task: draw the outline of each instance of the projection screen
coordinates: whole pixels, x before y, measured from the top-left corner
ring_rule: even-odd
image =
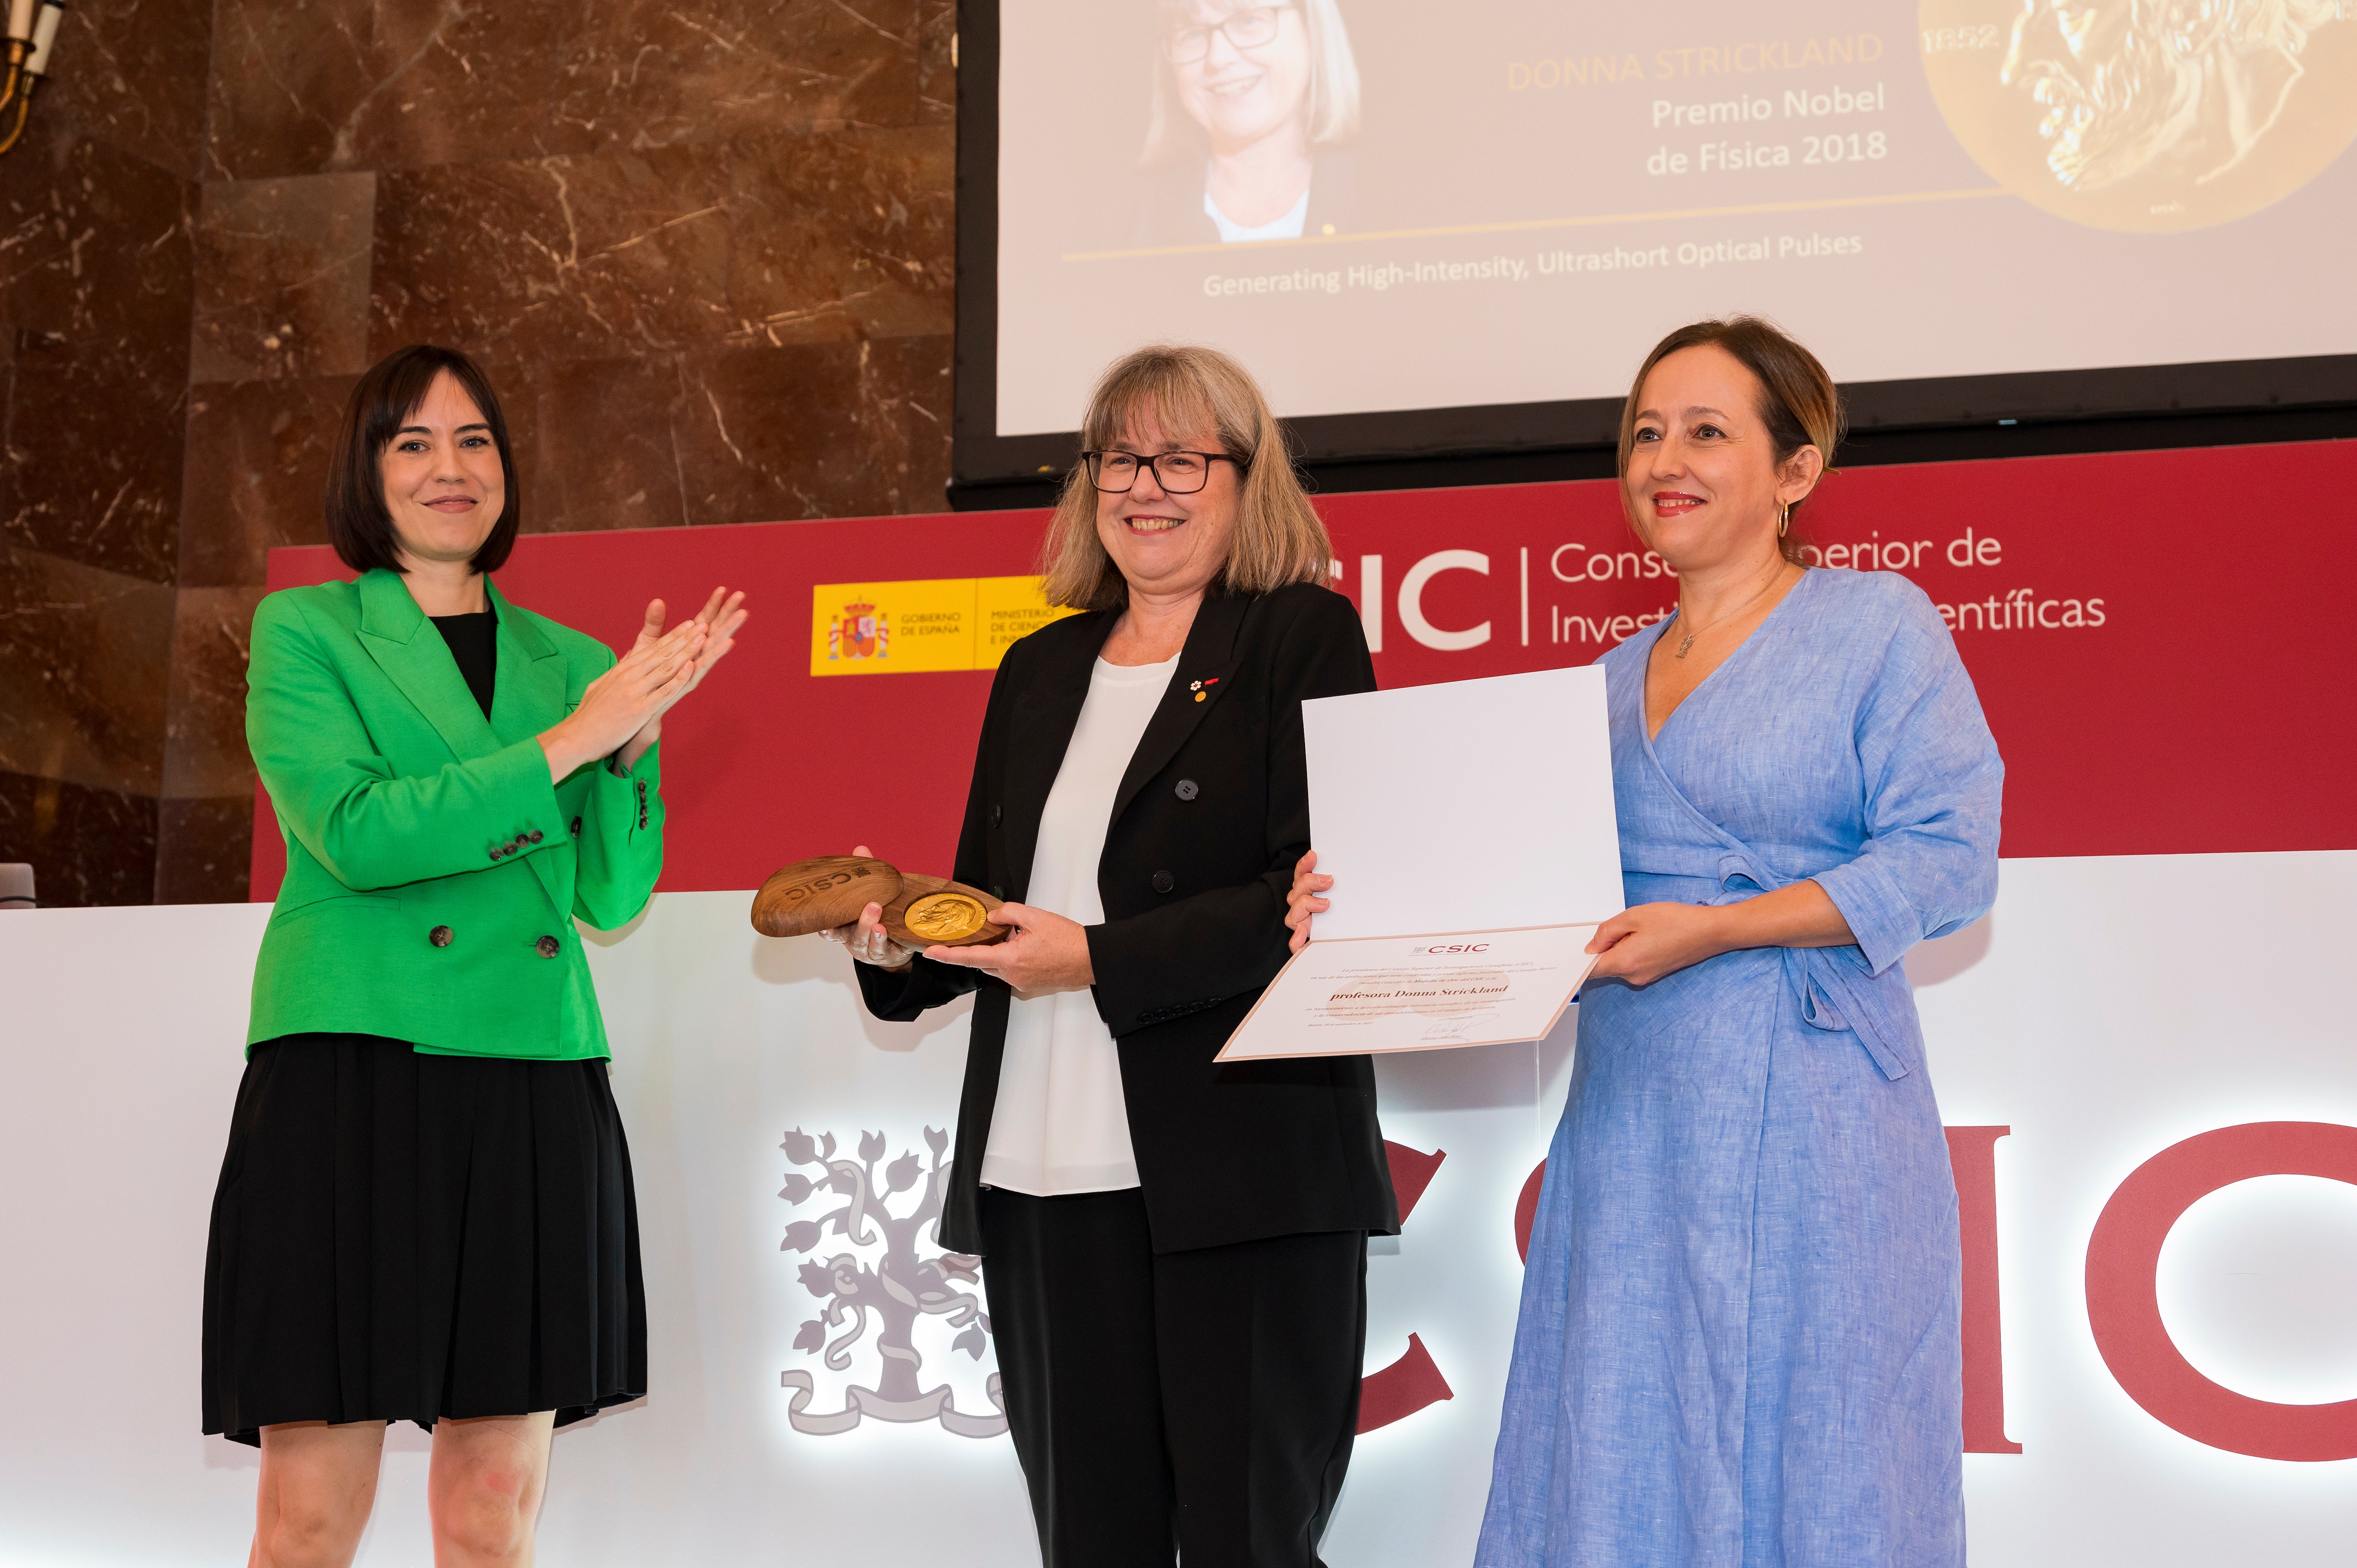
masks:
[[[965,34],[964,91],[996,95],[995,143],[967,132],[965,201],[996,194],[988,253],[961,239],[976,306],[963,322],[964,372],[960,436],[994,442],[1003,468],[1074,426],[1092,379],[1115,354],[1154,338],[1211,343],[1239,354],[1290,420],[1347,420],[1340,446],[1424,446],[1416,410],[1479,410],[1444,423],[1458,444],[1544,435],[1530,409],[1588,406],[1581,439],[1662,331],[1704,314],[1763,312],[1800,334],[1881,416],[1968,417],[1967,379],[2044,374],[2076,412],[2328,400],[2357,393],[2357,293],[2347,281],[2357,221],[2357,6],[2349,0],[1714,0],[1674,9],[1525,1],[969,0],[966,27],[996,11],[995,37]]]

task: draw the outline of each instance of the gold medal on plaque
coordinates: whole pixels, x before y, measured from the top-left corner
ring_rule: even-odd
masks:
[[[1921,0],[1920,40],[1927,78],[1947,124],[1968,153],[1997,182],[2039,208],[2085,226],[2157,233],[2208,227],[2243,218],[2299,190],[2338,158],[2357,134],[2357,13],[2343,0]]]
[[[954,943],[979,931],[987,922],[987,914],[980,903],[959,893],[937,893],[918,899],[908,908],[902,921],[909,931],[935,943]]]

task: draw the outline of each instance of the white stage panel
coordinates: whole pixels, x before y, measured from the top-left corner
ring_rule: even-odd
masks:
[[[2357,1122],[2357,1062],[2341,992],[2357,854],[2007,861],[1993,918],[1910,959],[1946,1121],[2014,1128],[1996,1144],[2008,1433],[2024,1453],[1966,1458],[1974,1560],[2014,1568],[2345,1563],[2357,1462],[2288,1464],[2207,1448],[2147,1415],[2112,1380],[2089,1332],[2083,1285],[2087,1239],[2110,1193],[2140,1164],[2183,1137],[2246,1122]],[[883,1133],[878,1178],[952,1122],[963,1055],[964,1009],[914,1026],[866,1019],[835,948],[755,937],[742,893],[664,895],[631,930],[592,939],[638,1182],[652,1331],[651,1398],[559,1437],[541,1541],[549,1563],[753,1563],[851,1558],[876,1563],[1036,1563],[1023,1491],[1007,1441],[871,1415],[833,1435],[797,1429],[782,1372],[809,1374],[803,1424],[846,1411],[882,1382],[877,1326],[845,1347],[840,1371],[795,1345],[823,1307],[802,1270],[846,1251],[872,1271],[887,1248],[823,1236],[811,1253],[780,1246],[845,1200],[788,1182],[819,1171],[779,1146],[797,1129],[859,1165],[862,1135]],[[16,1286],[0,1304],[0,1369],[16,1419],[0,1431],[0,1565],[54,1568],[236,1562],[250,1529],[254,1453],[197,1434],[199,1309],[207,1214],[239,1073],[247,978],[265,909],[225,907],[63,910],[0,918],[7,1095],[0,1113],[0,1241]],[[1441,1162],[1400,1238],[1372,1244],[1369,1368],[1398,1362],[1415,1335],[1453,1394],[1364,1437],[1325,1552],[1336,1564],[1465,1563],[1479,1522],[1520,1276],[1512,1222],[1517,1192],[1544,1149],[1568,1079],[1570,1020],[1546,1043],[1389,1059],[1379,1066],[1386,1135]],[[2348,1397],[2357,1321],[2328,1302],[2297,1317],[2315,1373],[2235,1336],[2272,1332],[2257,1304],[2357,1273],[2346,1193],[2271,1177],[2204,1199],[2240,1225],[2190,1211],[2165,1253],[2161,1304],[2201,1365],[2265,1399]],[[397,1428],[363,1564],[424,1562],[424,1437]],[[920,1316],[909,1337],[924,1391],[946,1385],[956,1421],[988,1420],[991,1357],[966,1354],[954,1311]],[[905,1216],[924,1189],[921,1177],[884,1204]]]

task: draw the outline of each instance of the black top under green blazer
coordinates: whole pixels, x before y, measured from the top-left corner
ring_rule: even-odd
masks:
[[[1372,691],[1373,671],[1356,609],[1340,594],[1299,584],[1260,596],[1212,596],[1199,609],[1170,685],[1149,722],[1117,792],[1098,874],[1105,922],[1088,928],[1096,1005],[1117,1044],[1132,1141],[1156,1251],[1168,1252],[1291,1234],[1346,1230],[1394,1233],[1399,1222],[1377,1119],[1372,1066],[1365,1056],[1220,1065],[1212,1059],[1286,959],[1286,898],[1296,863],[1310,843],[1301,705],[1305,698]],[[1117,611],[1061,618],[1012,645],[998,670],[988,703],[953,875],[1017,902],[1027,891],[1042,813]],[[867,1006],[878,1017],[903,1020],[978,988],[941,1240],[954,1251],[983,1251],[978,1172],[988,1141],[1007,1026],[1009,993],[1002,982],[918,957],[905,972],[857,967]]]

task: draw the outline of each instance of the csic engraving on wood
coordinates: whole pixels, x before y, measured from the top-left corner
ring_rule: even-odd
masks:
[[[889,905],[901,895],[903,879],[896,869],[881,860],[853,856],[823,856],[794,863],[772,873],[757,894],[751,908],[751,924],[766,936],[789,937],[810,934],[856,921],[868,902]]]

